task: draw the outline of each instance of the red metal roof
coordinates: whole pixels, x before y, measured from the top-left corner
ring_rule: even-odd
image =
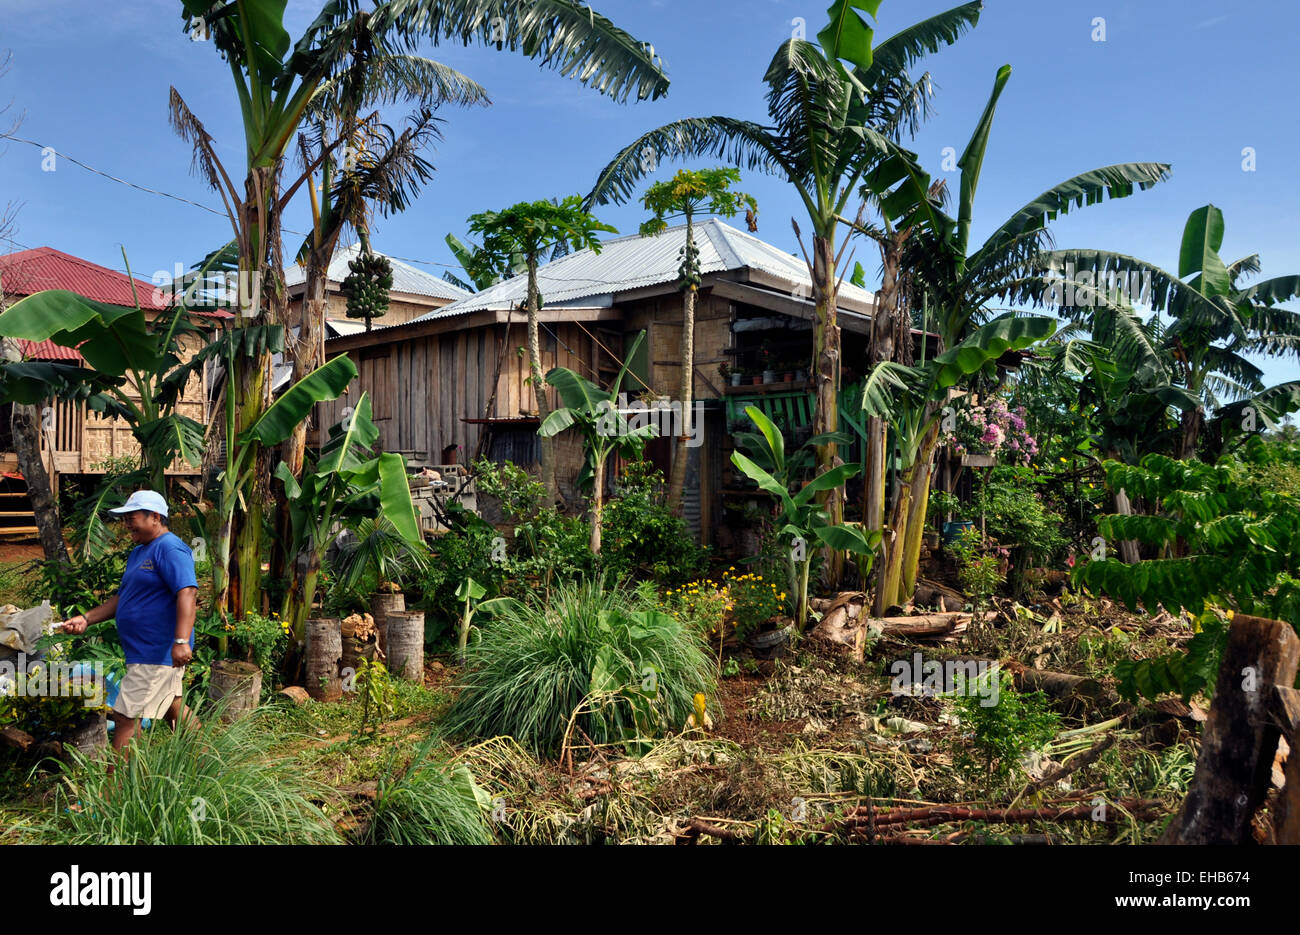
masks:
[[[0,256],[0,281],[7,296],[26,296],[43,290],[54,289],[70,290],[93,300],[126,307],[134,307],[136,303],[132,294],[131,281],[126,275],[48,247],[39,247]],[[145,309],[162,309],[167,307],[165,291],[156,296],[153,283],[135,279],[140,306]]]
[[[69,361],[77,363],[84,363],[84,358],[76,349],[60,346],[50,341],[34,342],[19,338],[16,342],[23,356],[28,359],[46,361]]]
[[[22,297],[47,289],[66,289],[94,300],[125,307],[136,307],[130,279],[124,274],[89,262],[49,247],[40,247],[0,256],[0,285],[6,295]],[[135,283],[140,305],[146,311],[161,310],[170,307],[172,296],[169,289],[160,289],[151,283],[137,278]],[[196,317],[218,320],[234,319],[233,313],[219,309],[208,311],[191,310],[191,314]],[[81,359],[79,353],[75,358],[40,356],[34,359]]]

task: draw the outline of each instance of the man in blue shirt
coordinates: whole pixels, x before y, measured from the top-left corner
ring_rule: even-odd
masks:
[[[140,718],[164,718],[169,724],[198,722],[183,701],[184,667],[191,661],[198,586],[190,547],[167,529],[168,508],[164,496],[151,490],[135,491],[124,506],[109,511],[122,516],[136,546],[129,555],[118,594],[82,615],[75,615],[63,624],[65,633],[83,633],[90,624],[115,618],[126,661],[126,672],[111,714],[115,724],[113,748],[120,752],[135,734]]]

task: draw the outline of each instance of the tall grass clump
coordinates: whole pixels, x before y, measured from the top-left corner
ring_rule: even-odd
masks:
[[[370,822],[363,843],[403,845],[481,845],[494,843],[484,818],[482,796],[468,768],[463,765],[451,766],[432,753],[433,741],[429,741],[416,750],[408,766],[403,770],[390,770],[378,783]]]
[[[322,844],[343,843],[334,825],[311,800],[324,798],[331,791],[304,778],[299,763],[269,753],[276,734],[261,728],[255,715],[226,726],[211,708],[201,711],[202,726],[172,731],[160,723],[134,738],[127,763],[118,763],[115,774],[107,772],[108,753],[91,760],[78,757],[55,795],[53,820],[32,829],[43,843],[75,844]]]
[[[490,615],[468,649],[462,690],[449,709],[443,726],[451,733],[479,738],[509,735],[537,756],[555,756],[567,740],[588,744],[617,744],[650,737],[666,729],[681,728],[690,716],[697,692],[712,700],[716,686],[712,663],[700,636],[654,606],[647,597],[622,588],[606,590],[601,579],[560,584],[546,596],[534,595],[525,603],[506,598],[481,604],[479,613]]]

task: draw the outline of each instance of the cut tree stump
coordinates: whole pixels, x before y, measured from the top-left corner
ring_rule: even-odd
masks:
[[[1180,809],[1158,841],[1162,844],[1246,844],[1252,842],[1252,820],[1269,790],[1271,770],[1281,731],[1275,719],[1275,687],[1293,687],[1300,662],[1300,640],[1288,623],[1239,614],[1232,621],[1191,787]],[[1288,781],[1287,799],[1295,793]],[[1288,779],[1296,772],[1288,765]]]
[[[1279,797],[1275,822],[1275,838],[1277,844],[1300,845],[1300,690],[1279,685],[1274,690],[1274,714],[1279,726],[1287,735],[1289,749],[1284,771],[1284,785]]]

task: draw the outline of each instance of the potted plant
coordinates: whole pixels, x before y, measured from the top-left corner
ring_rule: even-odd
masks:
[[[252,712],[259,704],[264,673],[272,671],[288,643],[291,627],[276,614],[268,616],[249,611],[238,621],[226,621],[216,630],[204,630],[225,638],[226,657],[213,662],[210,670],[208,694],[211,701],[224,703],[223,720],[234,721]]]
[[[402,588],[406,580],[428,567],[428,551],[422,544],[417,546],[401,536],[385,517],[375,518],[364,518],[355,523],[340,546],[335,564],[341,587],[347,591],[372,594],[370,609],[379,637],[380,651],[386,651],[386,620],[389,613],[406,611]]]
[[[765,341],[759,351],[759,357],[760,367],[762,371],[762,383],[769,384],[776,382],[776,374],[774,369],[776,365],[775,352],[770,341]]]
[[[740,386],[742,375],[739,369],[735,369],[727,362],[723,362],[718,366],[718,371],[723,381],[731,386]]]

